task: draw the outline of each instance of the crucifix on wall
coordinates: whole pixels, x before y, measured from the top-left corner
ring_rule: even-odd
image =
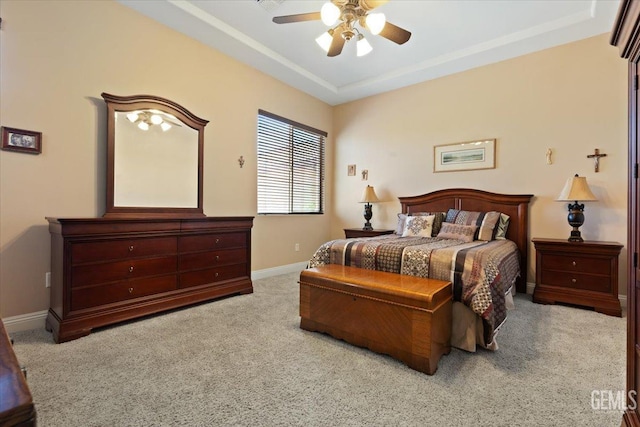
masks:
[[[599,149],[595,148],[594,154],[588,155],[587,154],[587,158],[592,158],[594,159],[595,173],[599,172],[599,161],[601,157],[606,157],[607,155],[608,154],[601,153],[600,154]]]

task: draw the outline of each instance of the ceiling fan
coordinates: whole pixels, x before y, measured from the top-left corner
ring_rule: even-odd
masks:
[[[315,12],[274,17],[273,22],[281,24],[317,20],[321,20],[331,28],[316,39],[317,43],[327,52],[327,56],[332,57],[339,55],[342,51],[345,42],[355,38],[357,42],[357,56],[363,56],[370,52],[372,48],[356,25],[369,30],[372,34],[381,36],[398,44],[403,44],[409,40],[412,33],[387,21],[384,13],[369,13],[375,8],[385,3],[389,0],[332,0],[324,4],[320,12]]]

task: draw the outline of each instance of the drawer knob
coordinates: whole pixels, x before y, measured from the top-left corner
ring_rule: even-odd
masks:
[[[219,274],[217,271],[215,274],[215,277],[218,277],[219,275]]]
[[[576,261],[572,261],[572,265],[575,266],[576,266]]]
[[[131,295],[133,292],[134,288],[130,287],[129,289],[128,287],[128,291]]]
[[[220,239],[218,238],[216,238],[215,242],[217,245],[220,241]]]
[[[219,256],[216,256],[216,261],[219,261]]]
[[[576,283],[578,281],[574,278],[571,279],[572,283]]]
[[[133,272],[134,270],[134,266],[130,266],[129,268],[129,272]]]
[[[132,245],[129,246],[129,250],[131,253],[134,249],[134,246]]]

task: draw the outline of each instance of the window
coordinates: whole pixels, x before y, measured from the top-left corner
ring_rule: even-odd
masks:
[[[324,207],[324,151],[327,133],[264,111],[259,109],[258,120],[257,150],[258,214],[322,214]]]

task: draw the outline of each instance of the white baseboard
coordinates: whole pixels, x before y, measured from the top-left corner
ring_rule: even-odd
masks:
[[[7,333],[44,328],[45,326],[45,322],[48,310],[13,316],[2,319]]]
[[[252,271],[251,276],[252,280],[256,280],[289,273],[300,272],[307,268],[307,261],[304,262],[296,263],[277,267],[254,271]]]

